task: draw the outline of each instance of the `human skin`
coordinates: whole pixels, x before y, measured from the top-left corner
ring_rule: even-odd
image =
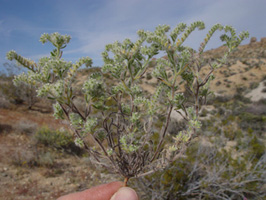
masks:
[[[121,182],[111,182],[111,183],[100,185],[81,192],[74,193],[63,196],[57,199],[58,200],[111,200],[138,200],[138,197],[136,193],[133,189],[127,187],[123,187],[123,183]]]

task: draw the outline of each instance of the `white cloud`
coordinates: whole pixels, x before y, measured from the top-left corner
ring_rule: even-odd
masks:
[[[199,20],[203,20],[206,25],[206,30],[192,34],[187,44],[195,48],[199,45],[209,28],[216,23],[228,24],[234,26],[238,32],[247,29],[251,32],[251,36],[262,37],[266,32],[266,28],[264,20],[266,17],[265,10],[266,4],[265,0],[203,0],[199,1],[193,0],[188,1],[182,0],[122,0],[80,1],[64,0],[62,1],[55,1],[50,5],[55,7],[56,13],[50,13],[54,16],[54,20],[49,27],[42,24],[38,24],[15,17],[7,18],[8,21],[0,20],[0,34],[5,33],[7,35],[15,31],[22,33],[31,37],[33,42],[39,39],[41,33],[46,32],[53,32],[57,31],[64,34],[69,34],[73,37],[71,43],[65,50],[64,55],[69,58],[79,57],[88,55],[94,59],[96,65],[102,64],[101,58],[101,54],[106,44],[111,43],[117,40],[121,41],[126,38],[137,39],[136,30],[143,29],[152,31],[158,24],[168,24],[173,27],[181,22],[190,23]],[[217,40],[213,40],[208,47],[210,48],[218,46],[222,44]],[[40,55],[31,56],[38,58],[43,52],[38,50]]]
[[[177,6],[177,1],[170,0],[165,2],[158,0],[151,1],[149,0],[130,0],[132,1],[117,0],[113,1],[104,1],[104,3],[94,7],[98,9],[92,11],[88,8],[89,12],[85,15],[82,8],[79,13],[72,14],[71,11],[66,15],[62,14],[62,18],[61,23],[66,27],[73,30],[71,33],[73,37],[73,42],[78,42],[79,46],[71,50],[67,50],[64,55],[78,52],[91,55],[97,60],[100,60],[101,54],[106,44],[114,42],[116,40],[122,41],[123,39],[128,38],[134,40],[138,37],[136,33],[138,29],[152,30],[159,24],[170,24],[168,23],[176,24],[179,13],[175,11],[180,10],[181,15],[182,6]],[[66,9],[64,6],[58,7],[64,13],[70,10],[73,5],[66,5]],[[169,2],[174,3],[173,7],[168,5]],[[175,15],[175,17],[170,17],[171,15]]]
[[[187,44],[193,46],[194,48],[198,46],[204,37],[208,29],[213,25],[217,23],[228,24],[232,25],[239,30],[245,30],[247,27],[252,25],[256,19],[252,16],[256,14],[258,9],[262,9],[260,3],[263,1],[257,0],[252,1],[244,0],[232,0],[215,1],[211,0],[197,1],[181,1],[169,0],[165,1],[157,0],[133,0],[129,1],[119,0],[115,0],[111,1],[103,1],[102,5],[94,6],[95,10],[89,11],[86,16],[81,9],[79,14],[64,16],[63,22],[66,27],[70,27],[74,30],[78,30],[73,32],[75,38],[79,41],[81,46],[75,50],[85,53],[91,53],[95,55],[100,53],[104,48],[105,44],[110,43],[116,40],[122,40],[127,37],[136,38],[136,31],[141,28],[148,30],[152,30],[159,24],[170,24],[173,28],[177,23],[182,22],[190,23],[198,20],[203,20],[206,25],[206,31],[198,32],[192,35],[191,39],[188,40]],[[216,47],[220,45],[219,41],[217,40],[210,44]]]

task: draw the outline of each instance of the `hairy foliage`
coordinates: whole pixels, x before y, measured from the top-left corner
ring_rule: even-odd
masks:
[[[118,173],[124,177],[126,182],[129,178],[147,174],[164,167],[179,158],[193,138],[198,137],[201,124],[198,118],[201,107],[205,102],[210,92],[208,86],[213,77],[212,72],[224,63],[229,53],[239,45],[244,38],[248,37],[248,33],[244,32],[237,36],[235,30],[229,26],[215,25],[209,32],[197,51],[183,45],[186,40],[195,29],[203,30],[205,26],[203,22],[197,21],[188,26],[182,22],[168,34],[170,27],[166,25],[159,26],[152,32],[142,30],[138,31],[138,39],[134,42],[128,39],[108,45],[102,55],[104,62],[101,72],[97,72],[90,75],[83,85],[83,92],[86,105],[84,110],[78,109],[74,102],[75,94],[73,90],[73,82],[78,69],[84,64],[88,67],[92,65],[92,60],[88,57],[82,58],[76,63],[67,62],[62,59],[63,50],[70,41],[70,36],[64,36],[57,33],[41,35],[41,43],[51,42],[55,48],[49,57],[42,58],[36,63],[19,55],[14,51],[7,52],[8,60],[15,60],[30,71],[26,74],[22,73],[13,80],[18,86],[21,82],[33,85],[37,88],[38,96],[46,97],[57,102],[54,106],[54,113],[57,118],[67,118],[76,137],[75,143],[79,146],[84,147],[96,161],[109,169]],[[225,30],[221,39],[229,49],[223,57],[209,63],[210,67],[209,74],[200,77],[200,71],[205,63],[202,54],[206,45],[216,30]],[[159,83],[154,94],[150,96],[145,96],[139,82],[145,75],[152,64],[152,60],[160,51],[168,56],[156,60],[156,64],[151,75],[158,79]],[[187,122],[188,128],[174,136],[171,143],[165,144],[166,133],[171,119],[170,117],[173,110],[177,110]],[[117,81],[112,85],[107,85],[103,78],[107,74]],[[185,84],[190,97],[185,96],[180,89],[180,84]],[[162,124],[159,128],[155,126],[162,119],[157,116],[164,116]]]

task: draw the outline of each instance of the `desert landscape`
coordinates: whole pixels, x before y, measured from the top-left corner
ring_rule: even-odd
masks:
[[[251,37],[250,44],[239,46],[237,50],[230,55],[227,64],[218,69],[214,74],[215,78],[210,87],[214,94],[201,111],[201,118],[203,126],[202,136],[195,141],[187,151],[184,158],[176,162],[173,168],[169,168],[166,174],[159,173],[129,182],[129,185],[137,190],[143,199],[152,199],[148,196],[154,191],[166,195],[170,200],[173,192],[181,199],[198,199],[194,196],[203,195],[203,199],[219,199],[220,192],[236,194],[231,199],[240,199],[239,196],[249,199],[264,199],[266,194],[266,155],[265,151],[266,137],[266,38],[257,39]],[[62,120],[54,120],[52,106],[47,100],[33,98],[30,91],[16,89],[12,82],[12,78],[1,74],[0,81],[0,199],[6,200],[47,199],[55,199],[65,194],[86,189],[95,185],[121,179],[116,175],[111,175],[93,165],[85,151],[75,146],[71,132],[67,123]],[[154,86],[158,80],[147,76],[142,78],[142,87],[149,94],[154,92]],[[172,135],[177,133],[183,126],[176,112],[172,117],[171,125],[168,131]],[[224,46],[204,52],[204,57],[208,59],[220,57],[224,51]],[[90,70],[84,70],[76,77],[76,84],[78,88],[89,74]],[[202,154],[209,158],[209,164],[204,163],[200,158]],[[224,162],[225,171],[218,167]],[[211,174],[218,179],[210,179]],[[211,156],[207,152],[215,152]],[[199,144],[203,148],[196,148]],[[170,178],[174,174],[174,178]]]

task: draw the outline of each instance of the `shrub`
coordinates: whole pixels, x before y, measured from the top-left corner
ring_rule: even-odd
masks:
[[[221,81],[217,81],[215,85],[217,86],[221,85]]]
[[[16,166],[21,167],[46,167],[50,168],[54,167],[55,163],[55,157],[53,153],[51,152],[45,152],[37,150],[36,152],[33,152],[35,153],[23,149],[23,150],[16,151],[14,155],[12,157],[11,163]]]
[[[185,130],[187,126],[186,122],[183,120],[177,121],[179,120],[172,120],[169,125],[168,132],[169,134],[174,136],[178,134],[181,131]]]
[[[262,98],[256,103],[259,105],[264,105],[265,107],[266,103],[266,98]]]
[[[249,88],[252,89],[256,89],[259,85],[259,83],[257,82],[251,82]]]
[[[246,129],[251,128],[254,130],[259,131],[264,131],[266,129],[265,125],[266,119],[266,117],[262,115],[255,115],[251,113],[245,112],[244,112],[240,114],[239,117],[241,121],[240,122],[240,126],[242,129]]]
[[[220,200],[229,199],[263,199],[266,192],[262,190],[266,183],[265,176],[265,163],[266,153],[260,155],[259,159],[254,159],[254,155],[244,156],[232,157],[231,153],[224,150],[219,151],[215,146],[205,146],[199,143],[195,143],[187,149],[186,156],[174,162],[163,171],[157,172],[153,174],[137,180],[134,183],[137,189],[142,196],[142,200],[147,200],[154,199],[158,200],[175,199],[185,200],[194,199],[201,199],[205,200],[214,199]]]
[[[255,158],[259,159],[265,154],[266,150],[265,143],[264,145],[263,141],[259,140],[256,135],[253,135],[251,141],[249,143],[250,149],[250,153],[251,155],[257,157]]]
[[[231,100],[232,98],[232,97],[225,95],[219,95],[214,99],[214,103],[225,103]]]
[[[66,146],[70,143],[71,143],[72,139],[71,135],[67,132],[62,130],[63,131],[57,130],[51,130],[50,128],[46,127],[42,127],[37,131],[35,135],[35,139],[38,141],[36,142],[44,145],[47,146],[61,147]]]
[[[147,80],[151,80],[153,78],[151,74],[152,73],[147,73],[146,78]]]
[[[50,152],[43,152],[42,154],[38,155],[37,160],[36,158],[33,162],[33,164],[39,167],[42,166],[48,167],[50,168],[54,166],[55,164],[55,159],[54,155]]]
[[[244,81],[248,80],[247,77],[242,77],[242,80],[246,80]]]
[[[136,42],[126,39],[124,41],[106,45],[106,50],[102,53],[104,64],[101,72],[92,73],[83,86],[84,100],[86,107],[83,111],[79,110],[73,100],[75,96],[72,85],[79,68],[84,64],[88,67],[92,65],[92,58],[82,58],[74,64],[62,59],[62,50],[70,42],[70,36],[64,36],[57,33],[41,35],[41,43],[51,42],[55,48],[49,57],[40,58],[38,64],[17,54],[13,51],[7,52],[8,60],[15,60],[28,69],[30,73],[17,76],[14,81],[17,85],[24,83],[36,87],[39,96],[46,97],[56,102],[53,107],[56,118],[67,118],[76,135],[75,143],[79,146],[85,148],[95,160],[108,168],[111,172],[116,172],[125,178],[125,186],[130,178],[162,168],[178,158],[194,138],[198,136],[201,125],[199,118],[200,109],[210,94],[209,87],[210,81],[214,78],[212,72],[224,64],[229,54],[248,36],[248,32],[242,32],[237,36],[235,30],[230,26],[214,25],[207,34],[197,51],[189,47],[184,46],[184,42],[195,29],[203,30],[205,26],[203,22],[197,21],[188,26],[183,23],[178,24],[169,34],[170,26],[165,25],[159,26],[152,32],[142,30],[138,31],[138,38]],[[209,63],[210,71],[204,76],[200,76],[200,70],[206,63],[203,56],[203,51],[214,33],[219,30],[225,32],[221,37],[222,42],[228,47],[222,58],[215,59]],[[154,56],[159,53],[163,53],[168,56],[157,59],[152,74],[159,82],[153,95],[143,97],[143,92],[140,86],[142,77],[146,74],[148,69],[154,63]],[[171,114],[174,109],[181,109],[185,114],[181,116],[187,121],[187,128],[171,138],[170,142],[165,142]],[[160,115],[165,117],[160,129],[160,136],[155,137],[157,120]],[[103,74],[109,74],[115,80],[115,84],[107,86],[103,78]],[[178,87],[183,84],[186,88],[186,94],[181,93]],[[89,143],[94,140],[94,144]],[[158,141],[153,139],[158,138]]]
[[[31,152],[27,151],[23,149],[19,151],[16,151],[12,157],[11,162],[13,165],[21,167],[24,166],[28,166],[33,164],[33,160],[35,160],[33,153],[34,152]]]
[[[8,100],[3,96],[2,95],[0,92],[1,97],[0,95],[0,108],[2,108],[6,109],[11,107],[11,104],[9,100]]]
[[[73,135],[67,131],[63,129],[55,130],[53,130],[47,127],[43,127],[39,129],[34,136],[34,137],[36,141],[37,145],[40,144],[45,145],[43,146],[53,147],[57,149],[62,149],[67,152],[70,153],[74,153],[77,155],[82,155],[84,152],[78,147],[74,144],[74,142]]]
[[[36,92],[34,86],[31,85],[21,84],[20,87],[16,87],[13,83],[12,80],[14,77],[14,75],[11,75],[7,77],[0,74],[1,77],[0,92],[3,96],[2,98],[6,101],[7,101],[14,104],[21,104],[25,102],[28,106],[29,109],[31,109],[34,104],[39,100],[36,96]]]
[[[15,124],[15,125],[14,129],[18,132],[24,134],[32,134],[36,131],[37,127],[37,124],[29,120],[25,120],[23,119],[19,121]]]
[[[12,126],[7,124],[0,124],[0,134],[3,133],[10,133],[12,130]]]
[[[266,104],[262,102],[264,101],[262,99],[261,101],[254,103],[248,106],[245,110],[248,114],[249,113],[256,115],[266,115]]]

